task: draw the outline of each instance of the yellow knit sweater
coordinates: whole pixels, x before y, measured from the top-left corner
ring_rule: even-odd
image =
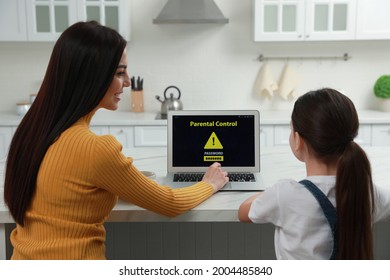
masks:
[[[132,164],[132,159],[124,156],[121,152],[122,145],[111,135],[98,136],[89,131],[89,124],[93,114],[90,114],[80,120],[62,134],[48,150],[41,165],[38,175],[36,192],[31,205],[26,214],[24,227],[18,225],[11,235],[11,241],[14,247],[12,259],[105,259],[105,231],[103,224],[117,201],[118,196],[130,202],[155,212],[169,216],[175,216],[194,207],[212,195],[213,190],[211,185],[201,182],[191,187],[180,189],[172,189],[166,186],[161,186],[141,174]]]

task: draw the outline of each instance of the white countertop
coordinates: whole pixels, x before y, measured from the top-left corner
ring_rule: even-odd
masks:
[[[242,201],[253,194],[253,192],[219,192],[198,206],[184,214],[174,218],[168,218],[120,200],[113,210],[108,220],[114,222],[135,221],[133,222],[174,221],[211,222],[216,222],[237,221],[237,210]],[[261,154],[262,177],[266,186],[270,186],[278,180],[288,178],[299,180],[305,177],[305,169],[304,164],[296,160],[288,147],[272,148],[262,149]],[[157,176],[157,180],[161,179],[166,173],[166,148],[137,148],[130,150],[124,150],[124,154],[134,157],[134,165],[140,170],[151,171],[155,172]],[[374,183],[379,186],[390,190],[390,147],[369,147],[365,149],[371,161],[372,166]],[[4,204],[2,192],[4,177],[4,160],[0,164],[0,223],[11,223],[12,221]]]
[[[132,112],[99,110],[92,119],[91,125],[100,125],[104,126],[109,125],[167,125],[167,120],[157,120],[155,119],[158,112],[148,112],[136,113]],[[288,125],[290,122],[291,111],[264,111],[260,110],[260,125],[277,125],[284,124]],[[360,121],[363,124],[390,124],[390,112],[385,112],[369,110],[362,110],[358,112]],[[22,117],[13,112],[0,112],[0,126],[16,126],[21,122]]]
[[[131,112],[113,111],[103,110],[104,109],[97,111],[91,121],[91,125],[100,125],[104,126],[111,125],[167,125],[167,121],[162,119],[156,120],[157,112],[147,112],[137,113]],[[0,112],[0,126],[17,126],[20,122],[22,120],[22,116],[17,115],[16,113],[10,112]]]

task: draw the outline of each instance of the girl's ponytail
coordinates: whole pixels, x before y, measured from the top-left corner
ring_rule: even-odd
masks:
[[[371,166],[366,154],[361,147],[352,141],[348,141],[345,145],[345,150],[339,158],[336,179],[336,199],[338,222],[338,259],[373,259],[373,245],[372,222],[372,209],[374,209],[374,204],[373,185],[371,173]]]

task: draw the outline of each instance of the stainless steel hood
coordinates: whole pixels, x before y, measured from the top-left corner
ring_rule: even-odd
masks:
[[[225,24],[229,22],[229,19],[225,18],[220,10],[213,0],[168,0],[168,1],[158,16],[158,17],[153,20],[154,24],[181,23],[214,23]]]

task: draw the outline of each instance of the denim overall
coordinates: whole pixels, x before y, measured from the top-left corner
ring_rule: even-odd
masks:
[[[322,191],[314,184],[310,181],[305,179],[305,180],[300,181],[299,183],[303,184],[313,195],[316,198],[320,205],[327,219],[332,231],[333,239],[333,249],[331,257],[330,255],[330,260],[335,260],[337,255],[337,214],[336,209]]]

